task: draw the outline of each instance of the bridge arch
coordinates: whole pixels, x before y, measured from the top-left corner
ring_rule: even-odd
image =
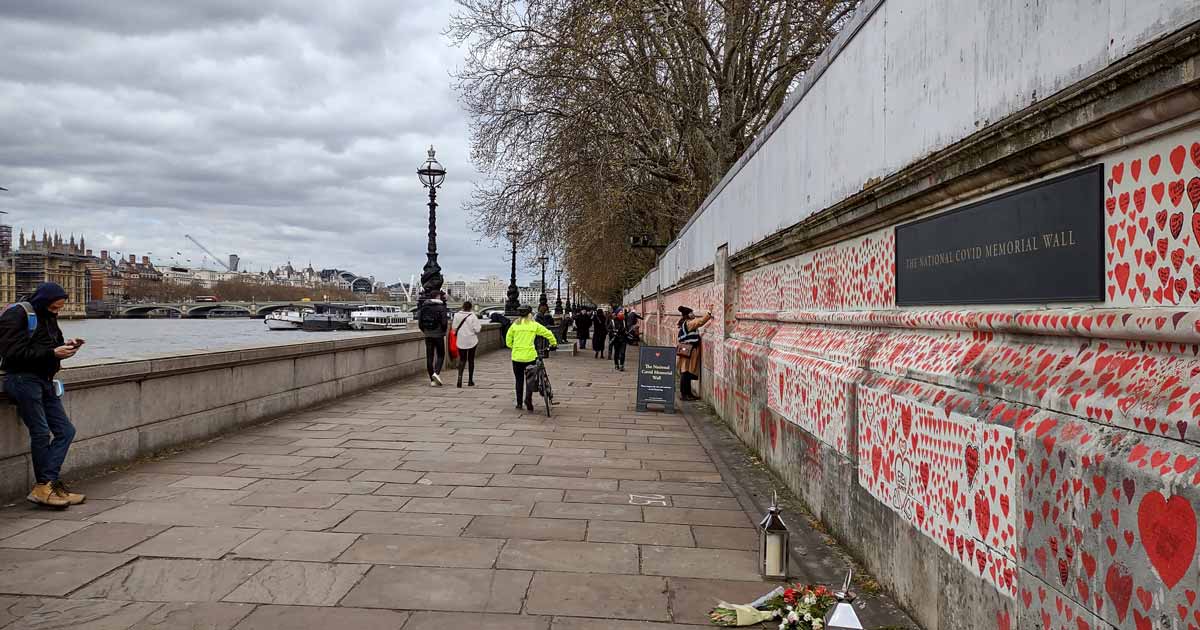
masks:
[[[160,310],[171,311],[181,316],[184,314],[183,310],[179,307],[171,305],[157,304],[147,304],[143,305],[137,305],[131,306],[121,309],[120,314],[125,317],[134,317],[132,318],[146,317],[152,311]]]
[[[312,303],[296,303],[287,302],[283,303],[276,303],[260,305],[254,312],[254,317],[264,317],[268,314],[277,311],[292,308],[313,308]]]
[[[229,303],[203,303],[192,306],[185,315],[190,318],[204,318],[208,316],[211,311],[219,309],[235,310],[240,311],[248,317],[253,315],[251,309],[245,305]]]

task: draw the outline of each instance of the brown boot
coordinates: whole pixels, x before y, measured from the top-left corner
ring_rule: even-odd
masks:
[[[78,493],[71,492],[65,483],[59,480],[50,483],[52,491],[55,495],[67,501],[68,505],[78,505],[84,503],[86,499],[85,495]]]
[[[43,484],[36,484],[26,498],[31,502],[40,505],[63,508],[67,507],[69,504],[68,500],[56,494],[49,483]]]

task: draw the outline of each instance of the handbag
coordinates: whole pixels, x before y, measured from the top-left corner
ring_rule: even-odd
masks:
[[[458,326],[452,329],[448,335],[448,349],[451,359],[458,360],[460,352],[457,343],[458,332],[465,323],[469,319],[470,315],[467,315]]]
[[[676,353],[677,357],[689,358],[691,356],[694,349],[694,344],[687,342],[679,342],[676,347]]]

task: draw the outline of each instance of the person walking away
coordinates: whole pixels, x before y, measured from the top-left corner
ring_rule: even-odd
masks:
[[[609,310],[610,314],[607,319],[607,336],[606,359],[613,359],[613,348],[615,339],[614,328],[616,317],[622,310],[618,307],[613,307]]]
[[[0,315],[0,353],[5,376],[4,391],[17,408],[18,412],[30,435],[30,449],[35,481],[27,500],[36,504],[62,508],[83,503],[87,499],[84,495],[71,492],[60,478],[61,469],[75,435],[75,429],[65,411],[61,398],[61,383],[54,380],[63,360],[72,358],[84,344],[84,339],[65,340],[57,321],[57,315],[65,305],[68,295],[59,284],[42,283],[28,301],[12,305]]]
[[[640,335],[641,333],[640,324],[642,317],[632,310],[626,311],[626,326],[628,330],[627,339],[627,345],[640,345]]]
[[[588,309],[579,309],[574,317],[577,335],[580,343],[580,349],[586,349],[590,331],[592,324],[592,316]]]
[[[448,313],[444,300],[444,293],[440,293],[435,297],[428,298],[418,309],[418,325],[425,338],[425,346],[427,370],[431,386],[438,387],[443,385],[440,375],[445,359],[445,339],[448,329]]]
[[[700,400],[691,391],[691,383],[699,378],[701,371],[701,355],[702,349],[700,329],[712,320],[711,310],[702,318],[696,317],[693,310],[685,306],[679,306],[678,309],[681,314],[677,329],[677,367],[680,374],[680,385],[681,399],[685,401]]]
[[[509,328],[505,338],[506,346],[511,349],[511,357],[515,384],[516,408],[521,409],[523,400],[526,409],[531,412],[534,410],[532,401],[533,389],[532,383],[527,389],[525,381],[526,368],[534,363],[539,354],[534,341],[541,338],[555,347],[556,341],[552,332],[532,319],[532,308],[522,305],[518,310],[519,317]]]
[[[597,308],[593,317],[592,323],[594,358],[601,358],[605,350],[605,342],[607,334],[608,325],[608,321],[602,308]]]
[[[557,335],[558,337],[559,343],[566,343],[568,336],[570,327],[573,321],[572,313],[564,313],[559,323]]]
[[[478,336],[482,329],[482,323],[473,311],[473,305],[469,300],[463,303],[462,309],[455,314],[452,325],[456,332],[456,345],[459,351],[457,387],[462,389],[464,367],[468,367],[468,386],[474,387],[475,383],[473,379],[477,347],[479,341]]]
[[[612,318],[612,359],[614,363],[614,369],[618,371],[624,371],[626,350],[629,339],[629,329],[625,312],[619,312]]]

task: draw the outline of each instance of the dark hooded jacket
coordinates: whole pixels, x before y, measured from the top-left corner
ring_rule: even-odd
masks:
[[[32,374],[47,379],[52,379],[61,367],[61,361],[54,356],[54,349],[65,344],[57,318],[47,307],[54,302],[68,297],[66,291],[59,285],[52,283],[42,283],[29,300],[37,316],[37,327],[30,335],[26,311],[16,303],[0,314],[0,354],[3,358],[2,367],[6,373]]]

